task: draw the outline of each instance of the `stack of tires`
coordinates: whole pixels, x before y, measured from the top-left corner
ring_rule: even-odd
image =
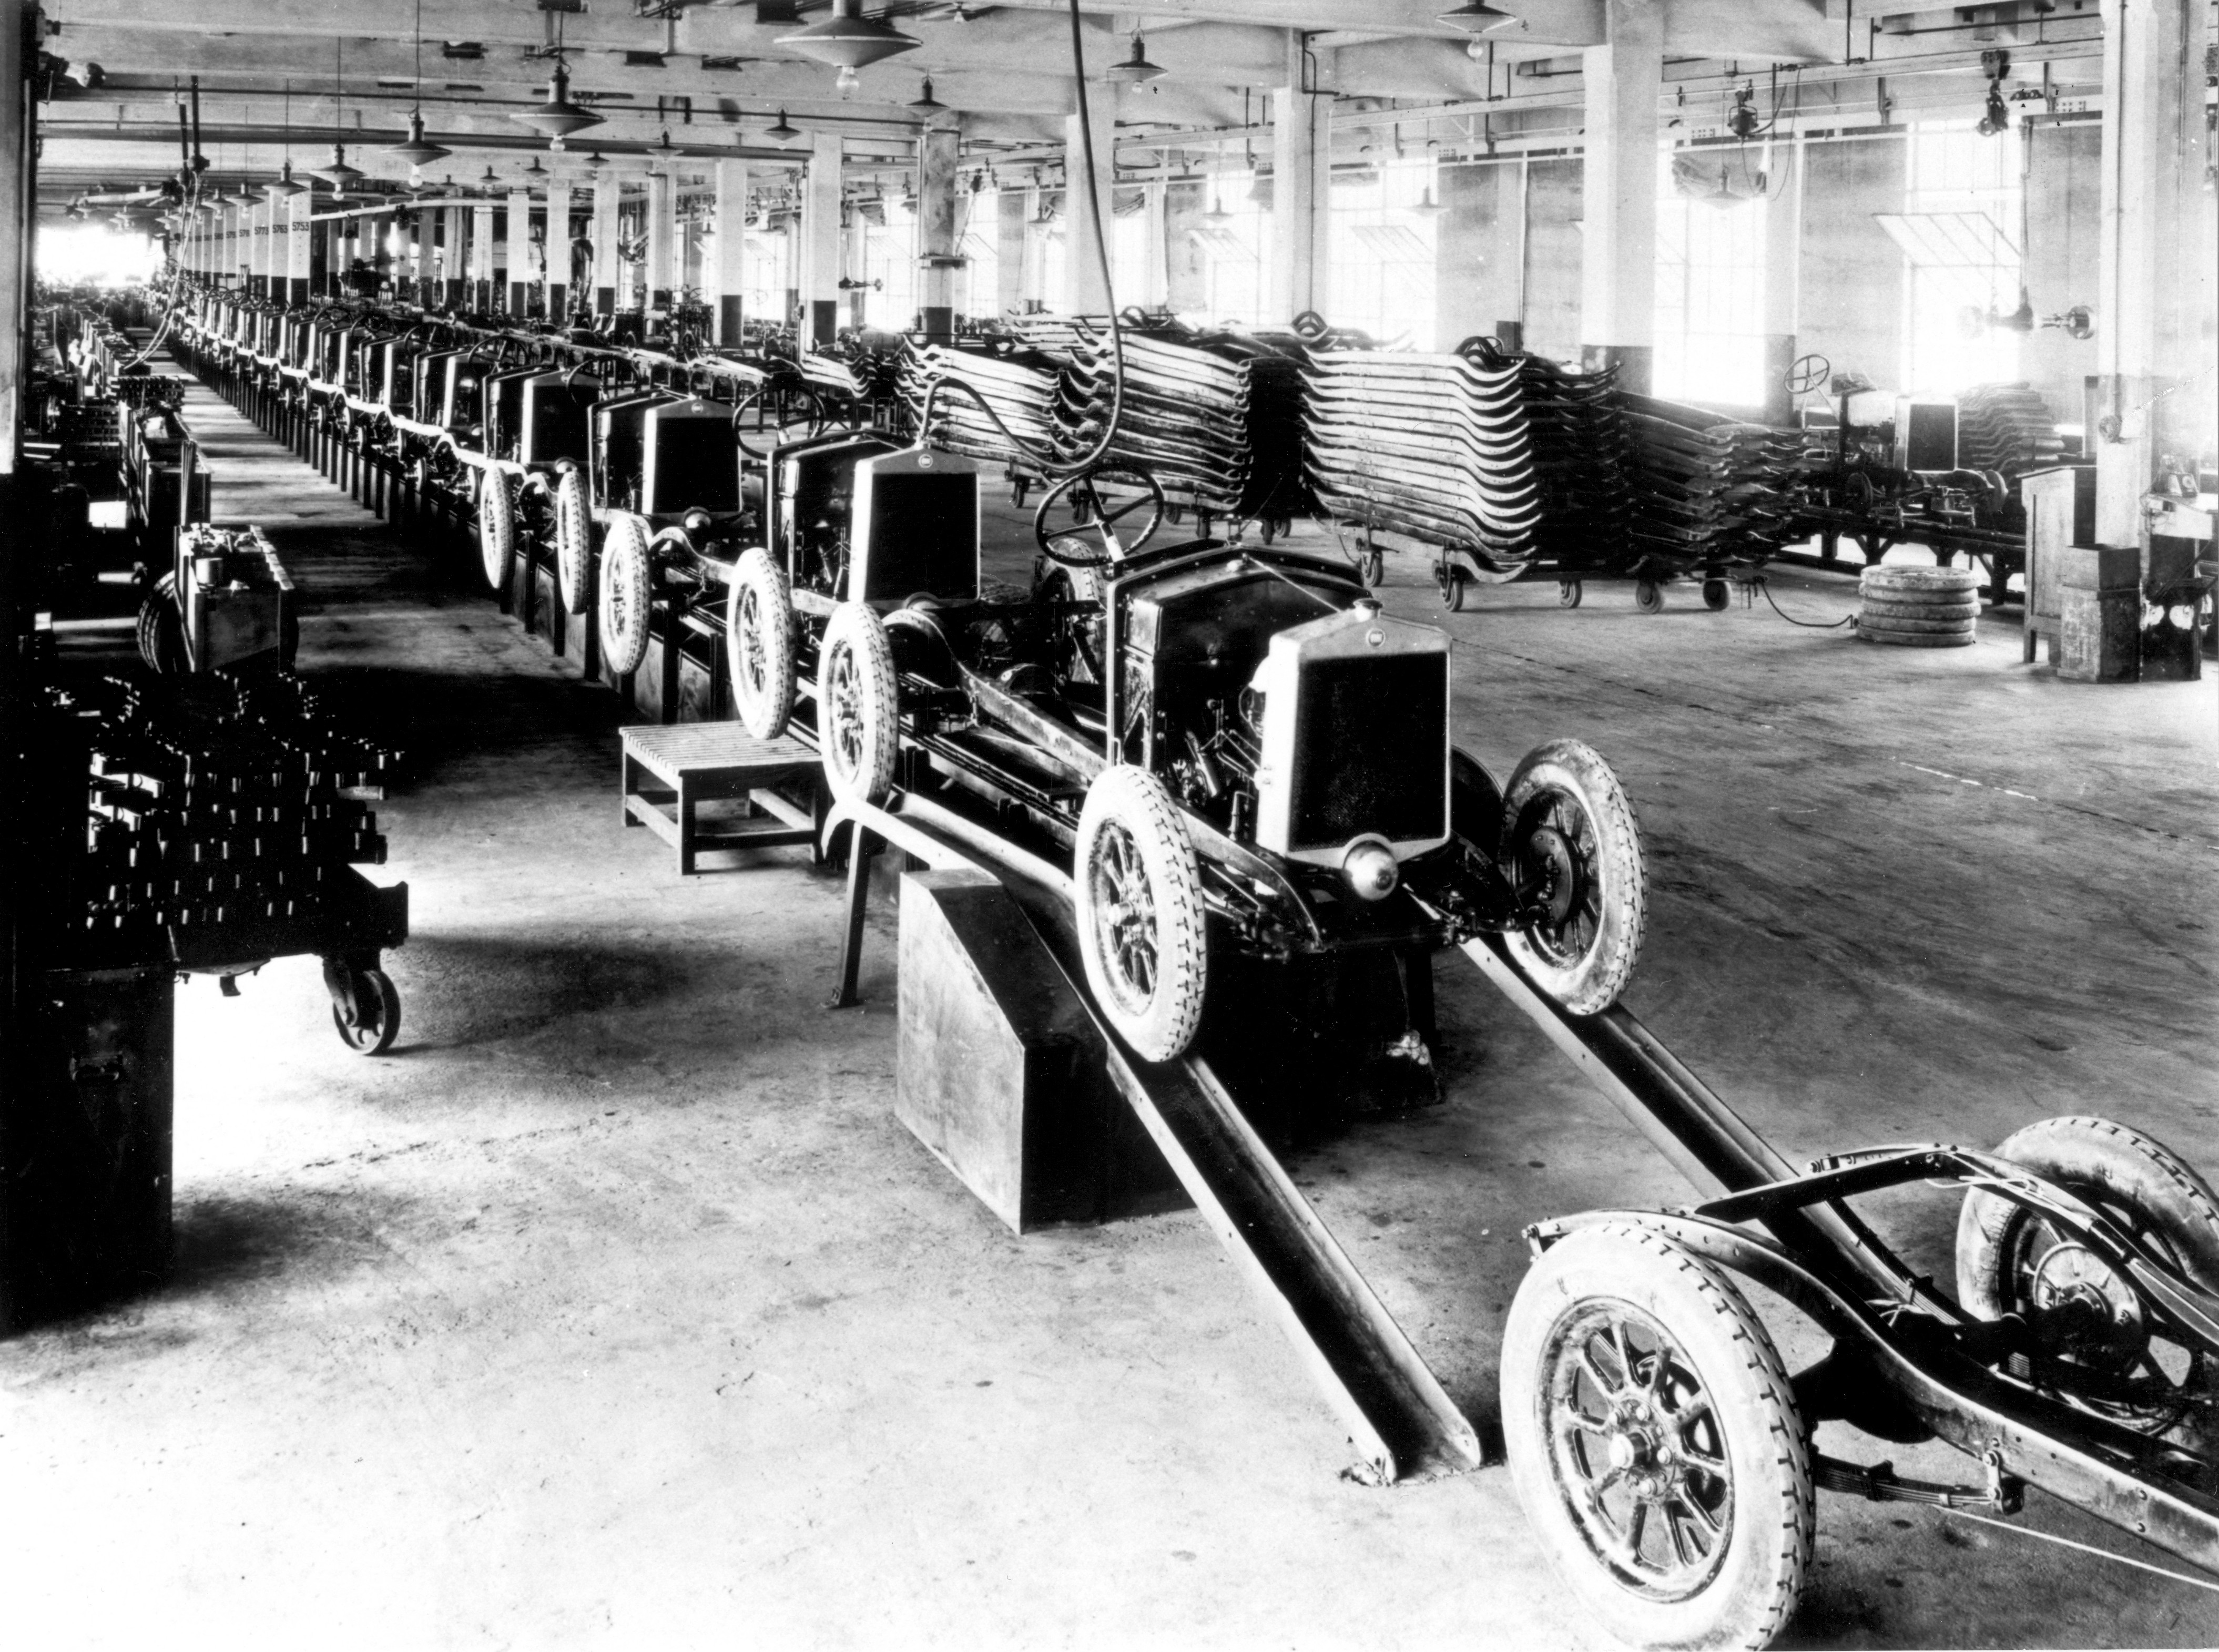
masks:
[[[1939,648],[1966,646],[1973,643],[1980,604],[1978,571],[1971,568],[1875,566],[1865,568],[1860,578],[1861,610],[1857,618],[1857,634],[1868,642],[1907,647]]]

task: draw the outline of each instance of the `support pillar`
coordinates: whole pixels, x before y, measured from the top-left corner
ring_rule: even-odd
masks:
[[[543,278],[545,289],[544,305],[548,320],[557,324],[566,321],[572,268],[571,186],[567,179],[552,178],[548,186],[545,227],[543,248]]]
[[[12,163],[0,168],[0,225],[7,227],[4,252],[0,252],[0,316],[8,320],[0,328],[0,506],[12,522],[17,500],[12,479],[17,469],[23,388],[28,372],[24,347],[32,330],[22,323],[28,314],[33,235],[29,232],[35,215],[35,160],[33,157],[30,82],[23,53],[34,9],[23,0],[0,0],[0,150]],[[0,1228],[0,1280],[12,1277],[14,1259],[4,1228]],[[32,553],[18,543],[7,552],[7,563],[28,563]],[[0,592],[12,592],[16,586],[12,568],[0,568]],[[13,816],[16,804],[0,801],[0,816]]]
[[[287,197],[286,274],[285,297],[289,305],[305,304],[309,295],[313,270],[312,193],[306,190]]]
[[[742,296],[745,285],[745,229],[749,202],[748,170],[743,159],[728,158],[714,163],[713,238],[704,274],[704,296],[713,312],[715,340],[719,345],[734,346],[740,343],[743,321]]]
[[[957,273],[956,191],[959,134],[952,128],[929,127],[920,135],[917,254],[924,263],[922,272],[919,322],[928,343],[950,343],[954,336],[954,295]]]
[[[2211,199],[2202,192],[2206,8],[2181,0],[2152,5],[2103,0],[2104,99],[2097,321],[2099,412],[2094,437],[2098,473],[2095,535],[2104,546],[2124,547],[2141,544],[2141,502],[2168,456],[2187,465],[2211,444],[2214,338]]]
[[[469,283],[469,307],[483,313],[500,307],[494,288],[494,205],[488,201],[477,203],[471,208],[471,235],[467,264]]]
[[[805,172],[799,229],[801,244],[800,283],[802,311],[798,332],[803,347],[829,346],[836,338],[842,262],[841,220],[842,141],[838,133],[815,133],[812,151]]]
[[[650,171],[647,178],[647,250],[645,289],[643,307],[648,311],[667,314],[672,307],[677,285],[676,200],[675,180],[667,169]]]
[[[1144,185],[1146,224],[1144,263],[1137,299],[1140,303],[1152,310],[1165,307],[1168,301],[1169,270],[1168,202],[1169,183],[1159,177]]]
[[[1766,168],[1768,177],[1780,180],[1776,192],[1765,205],[1764,329],[1765,346],[1762,416],[1766,423],[1785,425],[1793,418],[1793,398],[1787,388],[1787,378],[1797,356],[1805,147],[1799,134],[1769,144]]]
[[[616,308],[618,271],[618,210],[621,186],[615,177],[606,175],[594,180],[591,243],[594,269],[594,308],[599,314],[612,315]]]
[[[1067,314],[1104,315],[1110,308],[1112,294],[1103,276],[1103,245],[1096,237],[1096,214],[1088,212],[1085,186],[1086,177],[1079,118],[1076,112],[1066,117],[1065,217],[1066,220],[1065,292],[1060,297]],[[1089,89],[1097,167],[1095,194],[1102,235],[1110,236],[1112,233],[1113,158],[1116,100],[1114,87],[1103,85]]]
[[[846,302],[846,325],[860,330],[867,322],[867,288],[863,283],[867,278],[869,225],[858,205],[843,227],[842,266],[847,276],[859,284],[842,289]]]
[[[1004,315],[1024,314],[1032,289],[1029,283],[1029,261],[1030,255],[1029,220],[1036,213],[1036,189],[1005,189],[997,191],[997,310]]]
[[[1586,90],[1581,338],[1584,364],[1592,369],[1616,363],[1622,388],[1646,394],[1651,388],[1655,310],[1654,267],[1663,20],[1660,0],[1605,0],[1606,44],[1583,49]]]
[[[530,283],[532,266],[532,199],[530,189],[514,189],[508,190],[508,213],[503,224],[508,241],[508,260],[501,268],[501,277],[508,287],[508,314],[521,316],[531,307],[523,298]]]
[[[440,269],[443,302],[451,309],[459,310],[466,307],[466,245],[469,209],[461,205],[451,205],[444,209],[444,244]]]
[[[1301,35],[1289,34],[1287,82],[1272,92],[1273,168],[1266,318],[1283,324],[1305,311],[1327,308],[1330,260],[1328,239],[1332,96],[1302,90],[1305,77]],[[1322,62],[1308,73],[1309,84],[1327,71]]]

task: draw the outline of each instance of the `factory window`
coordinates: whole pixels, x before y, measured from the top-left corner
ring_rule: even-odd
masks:
[[[1264,262],[1270,235],[1270,210],[1256,198],[1260,191],[1255,173],[1246,170],[1217,174],[1208,181],[1205,198],[1209,203],[1190,233],[1199,255],[1203,314],[1194,319],[1205,325],[1259,326],[1262,323],[1266,286]],[[1261,190],[1268,200],[1268,183]]]
[[[1121,210],[1115,214],[1110,227],[1115,297],[1120,307],[1145,303],[1152,287],[1147,270],[1149,251],[1148,215],[1143,190],[1119,191]],[[1128,207],[1128,195],[1141,195],[1140,205]]]
[[[64,284],[87,283],[104,287],[119,287],[151,280],[161,260],[160,246],[144,233],[120,232],[103,224],[70,226],[40,225],[36,234],[36,272],[40,279]]]
[[[1333,321],[1416,350],[1434,348],[1438,201],[1434,166],[1430,156],[1389,161],[1376,167],[1334,177],[1330,190],[1330,275],[1327,302]]]
[[[1740,408],[1756,407],[1764,401],[1765,221],[1768,202],[1756,188],[1757,173],[1743,174],[1727,164],[1713,191],[1698,195],[1697,174],[1669,153],[1663,157],[1656,222],[1654,388],[1661,396]]]
[[[959,203],[959,214],[966,214],[965,227],[958,240],[958,251],[967,261],[958,272],[956,305],[959,314],[980,320],[999,314],[998,196],[991,192],[971,195],[967,207]]]
[[[785,231],[772,233],[752,233],[745,237],[743,311],[749,318],[781,321],[786,318],[789,236]]]
[[[2011,138],[1983,136],[1967,121],[1926,123],[1914,128],[1908,144],[1905,213],[1880,220],[1909,258],[1907,356],[1902,383],[1913,391],[1954,393],[1975,384],[2016,378],[2018,370],[2018,334],[1985,325],[1989,312],[2009,314],[2017,305],[2021,272],[2021,145]]]
[[[910,329],[916,322],[915,219],[913,208],[899,198],[885,198],[867,218],[864,237],[864,268],[859,277],[873,284],[864,295],[864,323],[869,327],[892,330]]]

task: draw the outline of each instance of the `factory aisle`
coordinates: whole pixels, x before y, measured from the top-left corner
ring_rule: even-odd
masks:
[[[366,1062],[339,1046],[314,960],[281,960],[225,1001],[204,981],[179,995],[178,1276],[167,1289],[0,1346],[0,1470],[18,1516],[3,1577],[28,1644],[140,1644],[188,1617],[236,1640],[351,1646],[1518,1648],[1574,1644],[1577,1628],[1498,1470],[1380,1491],[1341,1478],[1345,1447],[1289,1348],[1192,1213],[1014,1239],[893,1121],[892,945],[874,922],[860,1010],[831,1014],[838,880],[781,850],[749,870],[680,880],[662,844],[618,824],[617,704],[205,390],[187,408],[216,469],[216,515],[266,524],[304,593],[301,668],[369,713],[411,762],[380,813],[415,932],[390,963],[405,1008],[395,1054]],[[1560,612],[1550,589],[1504,587],[1445,622],[1458,642],[1460,738],[1498,771],[1545,737],[1587,737],[1625,775],[1651,852],[1652,931],[1631,1006],[1791,1155],[1911,1135],[1987,1142],[2044,1112],[2116,1111],[2219,1170],[2219,1082],[2197,1059],[2218,944],[2194,904],[2219,873],[2210,688],[2078,691],[2016,668],[2014,639],[1915,660],[1781,624],[1762,610],[1638,616],[1608,592]],[[1448,958],[1441,975],[1450,1101],[1424,1115],[1333,1133],[1294,1158],[1294,1172],[1486,1437],[1501,1314],[1524,1268],[1523,1224],[1591,1204],[1683,1202],[1688,1190],[1533,1033]],[[1799,1646],[2197,1644],[2219,1639],[2212,1595],[2112,1567],[2059,1573],[2046,1546],[1922,1510],[1827,1500]],[[1829,1450],[1955,1478],[1960,1459],[1829,1435]],[[87,1613],[86,1556],[130,1555],[135,1587]],[[1782,602],[1816,618],[1844,610],[1840,581],[1783,574]],[[1398,560],[1384,597],[1401,613],[1439,617],[1421,568]],[[1029,525],[995,503],[996,571],[1026,564]],[[2069,1511],[2038,1503],[2029,1523],[2106,1546],[2126,1541]],[[1914,1230],[1942,1267],[1950,1209]],[[2155,753],[2206,778],[2157,788]]]

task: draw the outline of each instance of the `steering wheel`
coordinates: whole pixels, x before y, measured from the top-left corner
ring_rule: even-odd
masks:
[[[1831,373],[1831,363],[1822,355],[1812,353],[1799,357],[1790,366],[1784,381],[1785,388],[1792,394],[1803,394],[1817,389],[1827,382]]]
[[[810,411],[805,423],[805,436],[821,434],[821,410],[815,394],[805,386],[793,382],[770,382],[753,389],[737,404],[730,420],[734,440],[743,455],[759,463],[767,461],[783,438],[786,425],[802,421],[792,418],[794,398],[804,398]],[[747,437],[751,427],[757,438],[768,433],[770,443],[760,448],[750,444]]]
[[[566,391],[574,389],[579,377],[587,376],[603,383],[618,382],[633,376],[636,370],[632,363],[623,358],[612,356],[597,355],[586,357],[565,372],[563,386]]]
[[[1042,498],[1034,518],[1034,530],[1038,548],[1052,561],[1066,567],[1097,568],[1134,553],[1153,537],[1165,516],[1165,499],[1161,487],[1148,471],[1128,464],[1097,465],[1060,480]],[[1068,549],[1073,535],[1053,531],[1048,523],[1056,505],[1068,499],[1078,529],[1096,529],[1103,546],[1100,555],[1075,555]],[[1100,486],[1106,481],[1141,488],[1141,496],[1112,505],[1103,500]],[[1145,507],[1147,513],[1144,525],[1128,544],[1117,534],[1116,525]]]

